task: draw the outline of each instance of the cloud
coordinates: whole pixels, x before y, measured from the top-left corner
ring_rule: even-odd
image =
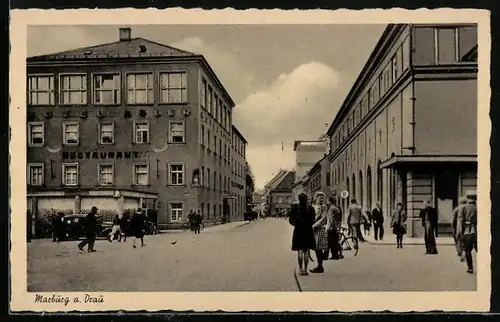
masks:
[[[280,168],[294,169],[295,155],[292,148],[294,140],[312,140],[316,139],[325,132],[327,123],[331,123],[340,106],[342,97],[339,96],[340,74],[328,66],[318,62],[310,62],[299,66],[289,73],[280,75],[268,88],[260,90],[248,96],[242,103],[237,105],[234,111],[234,122],[246,137],[249,143],[247,157],[256,178],[257,187],[261,188]],[[285,151],[281,151],[281,141],[284,145]]]
[[[48,54],[89,46],[98,45],[109,41],[113,41],[113,39],[109,40],[87,31],[81,26],[38,26],[34,27],[28,27],[27,36],[28,43],[27,52],[28,56],[32,56]],[[54,35],[58,35],[55,37],[51,37]]]
[[[240,62],[234,54],[220,49],[205,42],[199,37],[189,37],[183,39],[179,42],[171,44],[171,46],[198,54],[202,54],[208,62],[220,80],[235,102],[238,103],[258,88],[262,86],[258,81],[257,77]]]

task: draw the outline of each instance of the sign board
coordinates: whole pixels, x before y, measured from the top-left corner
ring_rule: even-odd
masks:
[[[340,197],[344,199],[348,198],[349,194],[347,190],[343,190],[342,192],[341,190]]]

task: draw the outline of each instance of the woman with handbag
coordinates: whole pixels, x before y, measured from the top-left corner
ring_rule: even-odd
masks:
[[[314,220],[314,209],[307,203],[307,195],[301,193],[298,198],[300,203],[297,205],[293,205],[289,213],[289,223],[294,227],[292,239],[292,250],[298,253],[299,275],[303,276],[308,275],[307,271],[309,260],[309,250],[315,249],[315,244],[314,233],[312,227]]]
[[[407,215],[405,211],[403,209],[403,205],[402,203],[398,203],[392,217],[391,226],[393,230],[393,232],[396,236],[397,242],[397,248],[403,248],[403,235],[406,234],[406,227]]]
[[[324,273],[323,261],[328,258],[328,237],[326,228],[327,222],[327,216],[328,208],[325,203],[325,195],[322,191],[317,191],[314,195],[313,201],[314,203],[313,207],[315,212],[315,221],[312,227],[314,232],[316,247],[315,251],[317,262],[317,267],[309,271],[312,273]]]

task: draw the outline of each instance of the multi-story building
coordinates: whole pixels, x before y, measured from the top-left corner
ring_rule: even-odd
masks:
[[[247,188],[246,181],[247,168],[246,157],[246,149],[247,141],[238,129],[234,125],[232,128],[232,150],[233,148],[231,167],[232,165],[232,177],[231,188],[230,190],[233,201],[233,208],[231,211],[232,215],[239,219],[243,219],[243,215],[246,210],[246,192]]]
[[[310,196],[314,196],[314,194],[318,191],[324,192],[327,198],[333,195],[337,197],[337,192],[332,190],[331,183],[330,167],[330,163],[326,154],[324,157],[315,163],[308,173],[308,191]]]
[[[386,213],[394,209],[398,202],[402,202],[409,215],[408,230],[410,235],[421,236],[422,230],[418,216],[424,200],[430,201],[438,210],[441,233],[449,231],[452,220],[452,211],[464,189],[475,188],[477,174],[477,25],[459,24],[433,25],[391,24],[385,30],[332,123],[329,130],[331,149],[330,155],[332,184],[338,191],[346,189],[351,196],[347,199],[356,198],[363,206],[372,206],[376,201],[380,201]]]
[[[42,216],[51,210],[78,213],[87,212],[94,204],[104,213],[115,214],[141,206],[157,210],[159,228],[166,228],[178,225],[186,219],[187,212],[192,209],[201,209],[206,220],[221,214],[224,193],[230,193],[231,182],[240,180],[232,171],[234,127],[232,123],[233,101],[203,56],[184,51],[141,38],[131,38],[131,28],[120,28],[117,42],[29,58],[27,62],[28,144],[28,209],[36,216]]]
[[[287,170],[280,170],[278,174],[274,177],[265,185],[265,189],[264,196],[266,203],[267,213],[270,215],[274,215],[279,213],[283,213],[287,212],[290,208],[293,202],[292,193],[292,187],[295,180],[295,172]]]
[[[314,141],[307,141],[303,140],[294,142],[294,149],[296,157],[295,168],[295,181],[292,188],[292,197],[295,202],[298,201],[298,195],[303,192],[307,192],[304,189],[304,183],[308,177],[307,175],[311,168],[315,165],[317,161],[323,158],[329,152],[329,148],[328,140],[324,140],[322,137]]]

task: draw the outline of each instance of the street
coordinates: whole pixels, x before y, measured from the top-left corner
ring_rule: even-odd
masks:
[[[465,264],[459,261],[452,246],[440,246],[438,256],[425,256],[423,246],[410,245],[400,250],[393,245],[361,244],[358,256],[338,261],[326,261],[324,274],[295,278],[296,254],[290,250],[292,228],[285,219],[267,219],[245,224],[240,222],[206,228],[199,236],[189,232],[167,232],[154,236],[145,236],[146,248],[132,249],[132,237],[125,243],[98,241],[96,245],[96,253],[78,252],[75,242],[53,243],[49,240],[35,240],[28,244],[28,291],[36,292],[47,291],[117,291],[300,291],[427,291],[474,290],[476,286],[476,275],[466,274]]]

